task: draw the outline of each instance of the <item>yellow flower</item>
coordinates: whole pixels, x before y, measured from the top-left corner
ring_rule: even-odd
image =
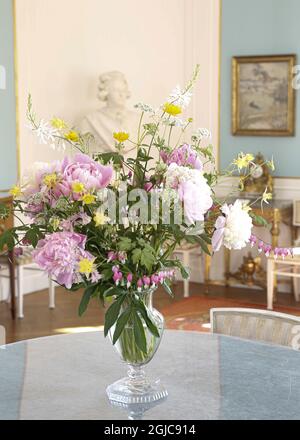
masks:
[[[54,217],[50,219],[50,224],[55,231],[57,230],[60,224],[60,219],[56,217]]]
[[[72,130],[70,131],[65,136],[65,138],[70,141],[75,143],[79,141],[79,135],[76,131],[72,131]]]
[[[273,196],[272,193],[267,192],[268,188],[266,188],[262,196],[262,202],[267,203],[265,204],[269,204],[269,200],[272,200]]]
[[[119,132],[114,132],[113,134],[113,138],[119,142],[120,143],[124,142],[129,139],[129,133],[121,131]]]
[[[95,223],[96,227],[101,226],[109,222],[110,220],[110,218],[106,216],[105,215],[103,212],[96,212],[94,217],[93,219]]]
[[[240,170],[247,167],[248,166],[250,162],[254,160],[254,156],[251,154],[249,154],[239,153],[238,157],[233,161],[233,164],[236,165],[239,170]]]
[[[82,259],[81,259],[78,264],[78,272],[86,275],[90,275],[95,269],[94,264],[94,260],[90,260],[86,258]]]
[[[22,195],[22,192],[20,187],[16,185],[14,185],[9,192],[13,197],[13,198],[17,198]]]
[[[51,173],[53,174],[48,174],[44,176],[43,181],[44,184],[49,188],[54,188],[56,186],[57,182],[57,174],[55,173]]]
[[[88,193],[84,195],[83,196],[80,200],[82,201],[84,205],[89,205],[95,203],[96,197],[97,196]]]
[[[65,121],[59,118],[54,117],[51,121],[51,125],[55,128],[61,130],[66,129],[67,127],[67,125]]]
[[[193,118],[189,117],[191,118],[188,118],[188,122],[191,123],[193,122]]]
[[[176,116],[183,112],[181,107],[171,103],[169,103],[168,102],[164,104],[163,109],[165,113],[167,113],[172,116]]]
[[[83,183],[79,182],[73,182],[72,185],[72,191],[75,193],[83,193],[85,190],[85,185]]]

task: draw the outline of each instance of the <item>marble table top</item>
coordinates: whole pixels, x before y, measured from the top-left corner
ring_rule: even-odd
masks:
[[[153,360],[146,368],[149,376],[160,379],[168,389],[169,395],[167,399],[151,407],[136,408],[124,408],[112,406],[107,397],[105,390],[108,385],[126,374],[126,366],[122,364],[109,341],[105,339],[102,332],[61,335],[25,341],[0,347],[0,419],[88,419],[119,420],[143,415],[144,420],[259,419],[300,419],[300,352],[287,348],[225,336],[194,332],[174,331],[166,331],[159,349]]]

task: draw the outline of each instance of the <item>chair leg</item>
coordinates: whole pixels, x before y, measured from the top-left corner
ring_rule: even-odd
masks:
[[[52,279],[50,277],[49,279],[49,307],[50,309],[54,309],[55,307],[55,285]]]
[[[300,293],[298,287],[298,279],[297,277],[293,277],[293,288],[295,300],[298,301],[296,302],[300,301]],[[293,272],[294,274],[298,274],[299,273],[298,268],[298,266],[294,265],[293,268]]]
[[[18,293],[18,318],[20,319],[24,318],[23,307],[23,291],[24,281],[23,277],[24,273],[24,269],[20,264],[17,268],[17,273]]]
[[[267,307],[270,311],[271,310],[273,309],[274,289],[274,262],[272,259],[268,259],[267,264]]]
[[[10,285],[10,294],[11,314],[12,318],[14,321],[16,315],[15,298],[16,291],[15,290],[15,267],[16,269],[15,262],[14,252],[9,250],[8,256],[9,273]]]
[[[184,285],[184,298],[190,297],[189,296],[189,279],[184,279],[183,283]],[[189,257],[189,252],[185,251],[184,253],[183,251],[183,264],[185,267],[189,267],[189,262],[190,264]]]

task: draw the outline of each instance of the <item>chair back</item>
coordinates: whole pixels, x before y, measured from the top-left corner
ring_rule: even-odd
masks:
[[[256,340],[291,347],[298,350],[300,349],[300,317],[292,315],[264,310],[241,308],[215,308],[210,311],[211,332],[233,336],[252,340]]]

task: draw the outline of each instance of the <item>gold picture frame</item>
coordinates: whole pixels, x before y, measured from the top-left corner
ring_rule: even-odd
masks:
[[[293,87],[293,80],[294,76],[293,69],[296,64],[296,54],[288,55],[252,56],[237,56],[232,58],[232,134],[243,136],[295,136],[295,91]]]

